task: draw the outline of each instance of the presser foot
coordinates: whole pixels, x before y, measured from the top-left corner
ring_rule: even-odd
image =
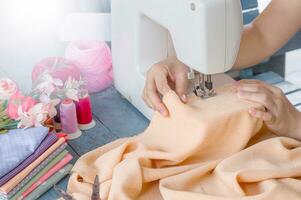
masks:
[[[217,93],[216,93],[214,89],[209,90],[207,89],[201,88],[200,86],[196,86],[194,90],[195,95],[203,99],[206,99],[216,96]]]
[[[211,79],[211,75],[202,75],[198,80],[197,84],[195,86],[194,91],[195,95],[204,99],[207,99],[216,96],[216,93],[214,89],[213,88],[213,84]]]
[[[193,80],[194,84],[194,88],[193,93],[194,91],[195,95],[203,99],[207,99],[216,96],[217,93],[216,92],[213,88],[213,83],[211,77],[211,75],[207,75],[201,74],[197,72],[191,68],[189,73],[188,74],[188,78],[189,80]]]

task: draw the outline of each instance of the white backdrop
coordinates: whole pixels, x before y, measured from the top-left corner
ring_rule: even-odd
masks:
[[[59,41],[58,36],[58,28],[63,19],[68,13],[75,12],[109,12],[110,10],[109,0],[20,0],[0,0],[0,77],[7,76],[17,81],[22,90],[27,91],[31,88],[31,73],[34,63],[45,57],[63,55],[66,43]]]

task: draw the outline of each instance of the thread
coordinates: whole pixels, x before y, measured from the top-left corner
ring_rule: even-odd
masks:
[[[48,73],[54,78],[61,79],[64,83],[70,77],[76,80],[80,80],[81,74],[79,70],[79,64],[76,62],[67,59],[62,57],[48,57],[50,58],[45,58],[37,63],[34,67],[33,71],[32,72],[32,82],[35,83],[43,73]]]
[[[67,99],[63,101],[62,102],[60,106],[60,113],[61,127],[63,132],[67,134],[68,134],[68,139],[74,139],[80,136],[82,134],[80,133],[79,133],[77,120],[76,107],[72,100],[68,99]]]
[[[86,90],[82,90],[79,95],[79,101],[77,102],[76,103],[77,119],[79,124],[86,124],[91,123],[92,119],[92,114],[91,103],[90,96],[89,96],[87,91]]]
[[[67,46],[65,54],[66,58],[70,60],[76,61],[79,65],[79,69],[81,73],[82,77],[85,82],[85,87],[90,93],[97,92],[101,91],[109,87],[112,83],[113,78],[112,67],[112,57],[110,47],[103,41],[90,41],[86,40],[84,41],[76,41],[72,42]]]
[[[79,95],[79,100],[76,104],[77,120],[79,124],[79,128],[83,130],[86,130],[91,128],[95,126],[95,123],[92,117],[92,112],[91,99],[88,93],[88,92],[89,91],[84,89],[80,91],[78,97]]]

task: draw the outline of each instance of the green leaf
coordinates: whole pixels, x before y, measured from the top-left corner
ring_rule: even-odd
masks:
[[[20,121],[11,121],[11,122],[4,124],[0,124],[0,130],[3,129],[9,130],[14,129],[16,129],[19,122]]]
[[[8,100],[5,100],[3,104],[4,109],[6,110],[6,109],[8,105]]]

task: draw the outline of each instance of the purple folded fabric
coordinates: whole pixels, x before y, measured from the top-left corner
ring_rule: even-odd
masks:
[[[20,164],[15,168],[8,173],[0,179],[0,186],[4,185],[5,183],[15,176],[30,164],[35,160],[42,154],[52,145],[58,140],[58,137],[54,134],[49,134],[42,142],[33,154],[32,154],[27,158]]]

